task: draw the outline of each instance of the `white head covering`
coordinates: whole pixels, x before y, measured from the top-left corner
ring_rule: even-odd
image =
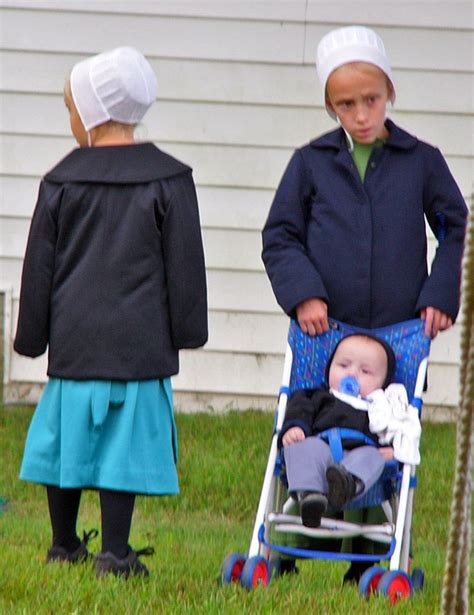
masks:
[[[131,47],[121,47],[92,57],[78,63],[72,69],[70,80],[72,97],[86,132],[110,120],[132,125],[140,122],[148,109],[156,98],[158,89],[156,77],[149,63],[140,51]]]
[[[390,99],[393,105],[395,98],[395,91],[390,64],[381,38],[372,30],[363,26],[349,26],[330,31],[321,40],[317,48],[316,65],[318,75],[325,97],[327,80],[332,72],[337,68],[345,64],[356,62],[365,62],[375,65],[385,73],[392,85],[392,94]],[[334,112],[326,104],[326,108],[331,117],[336,118]]]

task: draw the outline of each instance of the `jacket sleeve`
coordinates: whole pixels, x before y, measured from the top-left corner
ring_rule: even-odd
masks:
[[[163,253],[166,275],[173,345],[178,349],[199,347],[205,344],[208,338],[206,273],[197,199],[191,171],[172,178],[165,180],[165,188],[168,194],[168,206],[162,222]]]
[[[320,275],[316,268],[307,255],[306,247],[307,217],[309,212],[313,188],[308,178],[302,153],[298,150],[294,154],[284,174],[276,193],[262,234],[263,244],[262,258],[276,298],[279,304],[288,315],[295,317],[295,307],[307,298],[319,298],[328,301],[327,293]]]
[[[318,389],[303,389],[295,392],[289,400],[287,406],[284,423],[280,432],[278,441],[280,449],[282,445],[282,439],[285,433],[292,427],[300,427],[304,432],[306,437],[311,436],[313,422],[320,408],[320,404],[322,399],[321,391]]]
[[[56,209],[59,205],[63,189],[55,185],[49,185],[43,181],[40,186],[38,199],[31,223],[27,244],[22,273],[18,321],[16,334],[14,342],[14,350],[20,354],[36,358],[45,352],[49,339],[49,324],[51,289],[53,280],[57,230]]]
[[[459,311],[460,294],[461,265],[467,217],[467,208],[462,195],[439,149],[434,149],[430,172],[424,190],[424,211],[429,224],[438,241],[436,253],[431,266],[431,272],[424,285],[419,296],[416,307],[417,311],[429,306],[437,308],[448,314],[454,321]]]

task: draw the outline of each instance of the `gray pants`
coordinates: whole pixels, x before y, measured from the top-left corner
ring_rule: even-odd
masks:
[[[328,444],[320,438],[313,436],[284,448],[284,454],[289,491],[313,491],[327,494],[328,488],[326,478],[326,470],[328,466],[335,463]],[[385,460],[375,446],[361,446],[351,450],[344,450],[344,455],[341,464],[349,472],[362,481],[364,488],[363,494],[376,482],[383,472]]]

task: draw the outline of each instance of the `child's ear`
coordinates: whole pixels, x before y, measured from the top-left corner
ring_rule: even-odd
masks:
[[[336,113],[334,108],[327,94],[326,93],[325,100],[326,108],[333,112],[334,114]]]
[[[392,82],[391,83],[390,79],[386,78],[387,88],[387,96],[389,101],[393,99],[394,93],[394,88]]]

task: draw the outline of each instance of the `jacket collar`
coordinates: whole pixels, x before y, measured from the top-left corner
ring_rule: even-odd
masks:
[[[144,183],[167,178],[189,172],[191,168],[158,149],[152,142],[120,146],[78,148],[72,151],[49,172],[45,175],[45,180],[56,183],[75,182],[127,184],[134,183]]]
[[[392,120],[387,119],[385,124],[389,132],[389,137],[385,142],[385,146],[397,149],[408,150],[414,148],[418,142],[418,139],[399,127],[392,121]],[[310,142],[310,146],[319,149],[337,149],[335,150],[347,149],[344,131],[341,127],[337,129],[325,134],[318,138]]]

